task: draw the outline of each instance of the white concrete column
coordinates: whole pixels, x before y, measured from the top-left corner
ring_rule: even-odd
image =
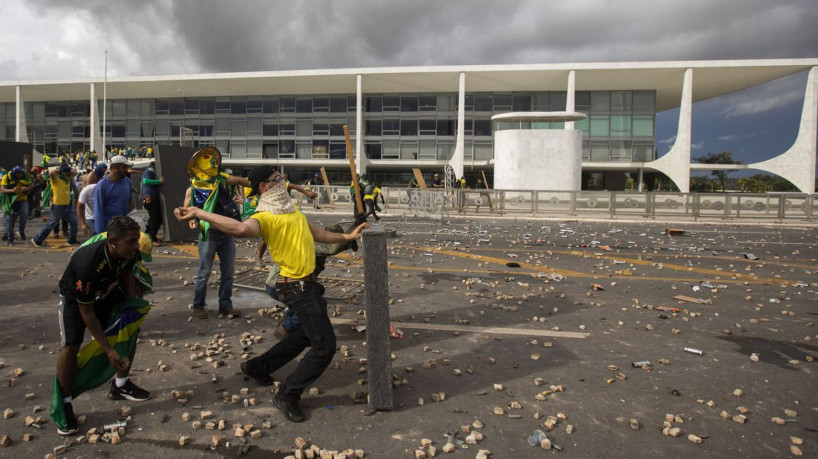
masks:
[[[15,127],[15,142],[29,142],[26,126],[24,102],[22,94],[22,87],[18,85],[15,90],[16,100]]]
[[[464,172],[465,116],[465,92],[466,76],[464,72],[459,73],[458,106],[457,131],[455,149],[454,153],[449,163],[453,170],[457,178],[462,177]]]
[[[656,160],[645,164],[645,166],[660,171],[669,177],[683,193],[689,192],[690,178],[691,143],[693,70],[689,67],[684,73],[678,125],[675,143],[668,153]]]
[[[802,192],[811,194],[815,192],[816,144],[818,137],[818,80],[816,76],[816,67],[812,67],[809,71],[805,92],[800,125],[796,140],[788,150],[780,155],[762,162],[749,164],[747,168],[764,170],[775,174],[788,180]]]
[[[362,174],[366,173],[366,168],[368,164],[368,160],[364,151],[364,134],[365,132],[363,124],[363,106],[362,83],[362,75],[358,74],[356,77],[356,119],[355,140],[354,144],[355,146],[356,174]]]
[[[98,153],[100,160],[103,156],[104,149],[103,145],[99,120],[98,105],[98,100],[96,94],[96,87],[95,83],[91,83],[90,88],[90,119],[89,123],[90,139],[90,148]]]
[[[566,106],[566,112],[575,112],[575,70],[570,70],[568,77],[567,87]],[[574,121],[565,122],[565,130],[574,130]]]

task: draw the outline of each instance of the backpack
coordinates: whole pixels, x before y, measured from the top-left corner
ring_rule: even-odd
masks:
[[[364,194],[367,195],[373,194],[375,189],[374,185],[370,184],[367,184],[364,190]]]

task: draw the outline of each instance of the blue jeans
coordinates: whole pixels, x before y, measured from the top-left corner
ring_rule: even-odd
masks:
[[[285,310],[285,318],[280,324],[288,331],[292,331],[300,328],[300,322],[298,317],[290,307]],[[276,288],[272,287],[268,285],[265,285],[266,291],[270,297],[276,300],[279,300]]]
[[[86,219],[86,224],[89,228],[90,232],[90,236],[93,236],[97,234],[95,227],[95,221],[92,217],[92,219]]]
[[[199,241],[198,249],[199,255],[199,265],[195,285],[193,305],[194,309],[203,309],[205,305],[207,285],[215,257],[218,253],[220,264],[219,305],[219,310],[232,309],[232,292],[235,264],[235,245],[232,237],[221,232],[211,229],[207,241]]]
[[[6,227],[6,234],[9,241],[13,241],[14,237],[14,226],[17,219],[19,216],[19,230],[21,234],[24,234],[28,215],[28,200],[18,200],[11,204],[13,212],[5,215]]]
[[[303,292],[296,281],[277,288],[277,293],[283,302],[296,313],[300,320],[301,327],[288,335],[265,353],[247,362],[248,369],[252,372],[273,373],[300,355],[305,348],[310,347],[310,349],[295,369],[283,382],[279,390],[286,399],[299,400],[305,388],[317,380],[331,362],[336,350],[336,339],[333,328],[327,313],[327,303],[321,294],[320,284],[313,282],[306,282]]]
[[[67,236],[67,242],[76,242],[78,221],[73,205],[57,205],[51,204],[51,217],[47,224],[46,224],[33,239],[39,244],[50,234],[52,230],[58,226],[61,220],[66,220],[69,225],[69,233]]]

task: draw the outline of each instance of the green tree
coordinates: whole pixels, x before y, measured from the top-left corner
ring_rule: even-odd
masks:
[[[690,183],[690,190],[693,192],[713,192],[716,188],[718,186],[718,182],[709,178],[706,176],[692,176]]]
[[[732,152],[728,151],[723,151],[717,154],[709,153],[705,156],[697,157],[692,158],[698,163],[705,164],[743,164],[739,161],[737,161],[732,158]],[[710,172],[712,176],[716,177],[720,185],[722,193],[726,188],[727,178],[730,171],[720,170],[714,170]]]

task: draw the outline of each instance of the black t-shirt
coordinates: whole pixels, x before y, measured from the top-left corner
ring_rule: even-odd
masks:
[[[132,269],[136,260],[122,261],[113,260],[108,252],[106,238],[97,242],[80,248],[72,255],[59,283],[60,293],[65,299],[67,303],[80,304],[93,304],[97,298],[103,297],[118,285],[120,272],[124,269]]]

